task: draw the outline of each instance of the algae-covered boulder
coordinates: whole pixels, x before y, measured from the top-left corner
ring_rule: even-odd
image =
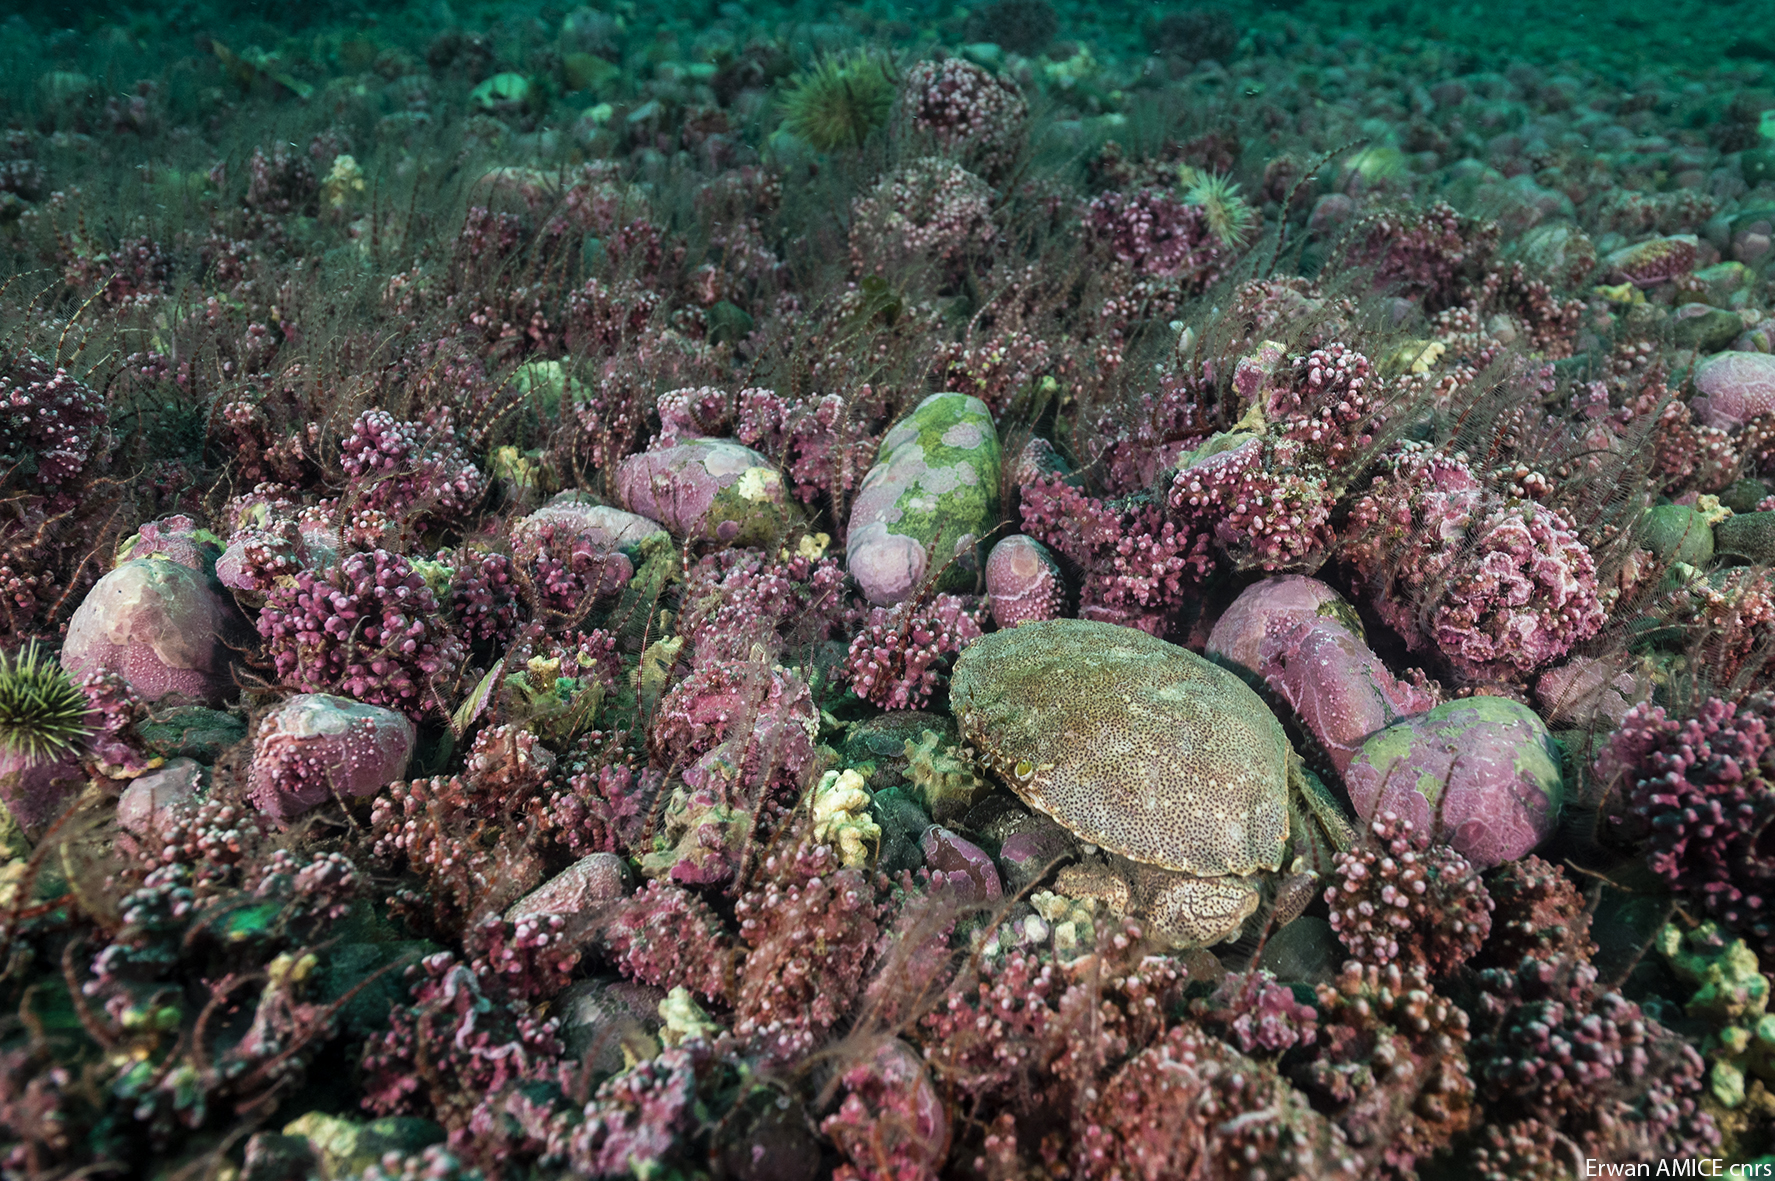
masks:
[[[1707,565],[1715,551],[1715,533],[1707,515],[1691,507],[1674,504],[1655,505],[1647,511],[1642,534],[1644,543],[1661,562],[1681,562],[1698,567]]]
[[[1058,618],[1065,605],[1065,587],[1058,564],[1046,547],[1036,539],[1020,534],[1013,534],[998,541],[990,551],[985,568],[985,584],[991,611],[997,628],[1005,629],[1026,621]]]
[[[1525,706],[1511,699],[1481,696],[1449,702],[1386,729],[1368,739],[1347,770],[1344,781],[1359,817],[1366,819],[1390,811],[1413,823],[1419,831],[1434,833],[1481,870],[1522,857],[1553,832],[1563,795],[1560,751],[1540,718]]]
[[[777,468],[762,454],[730,439],[693,438],[671,447],[632,455],[615,472],[617,494],[627,509],[660,524],[675,535],[744,546],[774,544],[803,521],[800,510],[791,497]]]
[[[1691,408],[1704,425],[1729,430],[1741,426],[1753,417],[1775,410],[1775,356],[1756,352],[1726,351],[1704,358],[1694,367],[1693,380],[1697,396],[1691,402]]]
[[[1223,613],[1212,629],[1206,644],[1205,655],[1251,678],[1260,668],[1260,647],[1271,625],[1307,621],[1323,617],[1342,621],[1358,638],[1362,635],[1356,611],[1331,586],[1317,579],[1295,573],[1267,578],[1248,586]]]
[[[871,604],[890,605],[906,599],[933,569],[948,567],[937,589],[968,590],[980,572],[979,541],[998,521],[1001,448],[987,404],[974,396],[945,392],[931,395],[883,437],[876,462],[862,483],[850,517],[847,541],[848,567]]]
[[[265,717],[258,732],[251,770],[251,799],[260,810],[278,819],[290,818],[334,798],[355,798],[372,794],[401,776],[416,744],[416,730],[404,714],[337,696],[317,693],[293,696]]]
[[[1426,712],[1437,703],[1434,694],[1395,677],[1359,636],[1333,617],[1272,623],[1260,647],[1259,672],[1267,688],[1287,703],[1339,772],[1345,772],[1369,736],[1407,717]]]
[[[243,644],[248,629],[237,608],[204,573],[164,557],[128,560],[97,581],[70,620],[62,654],[62,665],[76,678],[98,670],[117,673],[145,700],[178,697],[215,706],[234,695],[235,648]]]

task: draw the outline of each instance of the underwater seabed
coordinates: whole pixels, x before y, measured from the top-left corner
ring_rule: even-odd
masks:
[[[1707,1159],[1775,1169],[1775,835],[1775,40],[1750,4],[1084,4],[638,5],[14,6],[0,50],[0,1178],[521,1179],[1551,1178]]]

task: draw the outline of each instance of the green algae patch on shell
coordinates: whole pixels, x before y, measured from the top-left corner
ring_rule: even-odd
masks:
[[[1561,753],[1540,717],[1521,703],[1502,697],[1478,696],[1445,703],[1380,731],[1365,742],[1345,773],[1345,783],[1359,817],[1368,818],[1390,811],[1413,823],[1419,831],[1434,833],[1481,869],[1522,857],[1552,833],[1564,797]]]
[[[1088,841],[1132,860],[1204,877],[1247,875],[1280,867],[1289,833],[1289,746],[1279,722],[1261,698],[1233,673],[1144,632],[1091,620],[1034,621],[978,639],[958,658],[950,693],[965,736],[1024,800]]]
[[[846,545],[848,568],[872,604],[888,605],[902,601],[914,591],[932,568],[940,568],[956,558],[938,589],[965,590],[971,587],[979,570],[978,541],[998,523],[1001,446],[986,403],[970,395],[949,392],[930,395],[884,436],[875,462],[861,484],[850,518]]]

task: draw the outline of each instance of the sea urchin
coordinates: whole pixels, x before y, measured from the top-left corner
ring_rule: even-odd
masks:
[[[895,85],[883,60],[867,52],[856,52],[837,57],[827,57],[792,78],[783,100],[783,128],[819,151],[829,151],[845,146],[860,147],[873,131],[885,125],[895,97]]]
[[[45,762],[61,756],[76,748],[90,732],[92,709],[86,696],[59,665],[44,656],[34,641],[10,656],[0,652],[0,754],[20,756],[29,763]]]

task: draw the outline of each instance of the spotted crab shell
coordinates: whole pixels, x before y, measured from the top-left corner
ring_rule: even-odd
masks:
[[[1288,776],[1291,748],[1272,710],[1235,675],[1182,648],[1133,629],[1092,621],[1061,619],[1030,622],[982,637],[960,655],[952,677],[951,700],[966,739],[1021,798],[1086,840],[1129,859],[1206,878],[1278,869],[1289,833]]]

